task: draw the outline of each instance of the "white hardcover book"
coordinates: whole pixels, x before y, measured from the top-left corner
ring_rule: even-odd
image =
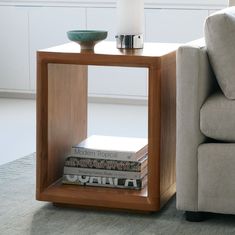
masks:
[[[147,167],[145,168],[140,172],[121,171],[112,170],[96,169],[86,168],[68,167],[64,167],[64,175],[82,175],[91,176],[110,177],[121,178],[136,179],[140,179],[144,177],[147,173]]]
[[[63,184],[70,184],[88,186],[94,186],[118,188],[135,189],[140,189],[144,187],[146,185],[147,181],[147,174],[144,178],[140,179],[129,179],[125,178],[123,179],[119,178],[107,177],[93,176],[73,175],[64,175],[62,180]]]
[[[147,154],[148,150],[148,145],[147,139],[143,138],[116,137],[112,136],[106,136],[94,135],[89,137],[77,145],[72,147],[71,155],[86,158],[93,158],[106,159],[117,160],[132,161],[136,161],[140,158]]]

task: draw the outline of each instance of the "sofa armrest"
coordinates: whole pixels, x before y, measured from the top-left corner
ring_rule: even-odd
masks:
[[[198,205],[198,169],[197,154],[198,146],[205,141],[206,137],[200,132],[200,109],[206,98],[216,89],[217,85],[216,79],[214,77],[208,58],[207,53],[203,39],[181,46],[177,52],[177,117],[176,163],[177,191],[177,208],[181,210],[197,211]]]

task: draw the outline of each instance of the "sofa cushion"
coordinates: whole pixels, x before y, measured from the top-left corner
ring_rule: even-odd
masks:
[[[226,98],[221,91],[219,91],[209,97],[203,105],[200,111],[200,128],[203,134],[211,138],[218,140],[226,141],[231,142],[235,142],[235,100],[231,100]]]
[[[204,31],[206,44],[210,61],[216,76],[218,82],[225,96],[230,99],[235,99],[235,7],[230,7],[217,12],[211,15],[206,19]]]

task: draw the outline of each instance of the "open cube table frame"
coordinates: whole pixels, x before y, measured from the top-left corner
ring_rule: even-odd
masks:
[[[176,103],[176,60],[175,51],[179,45],[169,44],[146,43],[143,50],[133,50],[121,51],[116,49],[115,42],[102,42],[96,46],[95,51],[80,52],[80,47],[74,43],[70,43],[37,52],[37,140],[36,195],[37,200],[53,202],[54,203],[90,207],[119,209],[141,211],[158,211],[175,192],[175,153]],[[146,187],[141,190],[120,189],[69,185],[62,185],[61,180],[63,173],[64,160],[72,145],[79,143],[87,137],[87,97],[88,65],[111,66],[139,67],[148,68],[148,182]]]

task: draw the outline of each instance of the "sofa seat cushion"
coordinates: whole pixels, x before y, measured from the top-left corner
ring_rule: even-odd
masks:
[[[218,140],[229,142],[235,142],[235,100],[231,100],[226,98],[220,90],[209,97],[206,101],[201,108],[200,113],[200,128],[203,134],[211,138]]]
[[[235,99],[235,7],[230,7],[217,12],[211,15],[206,19],[205,26],[205,39],[209,57],[212,66],[216,76],[218,82],[225,96],[230,99]]]

